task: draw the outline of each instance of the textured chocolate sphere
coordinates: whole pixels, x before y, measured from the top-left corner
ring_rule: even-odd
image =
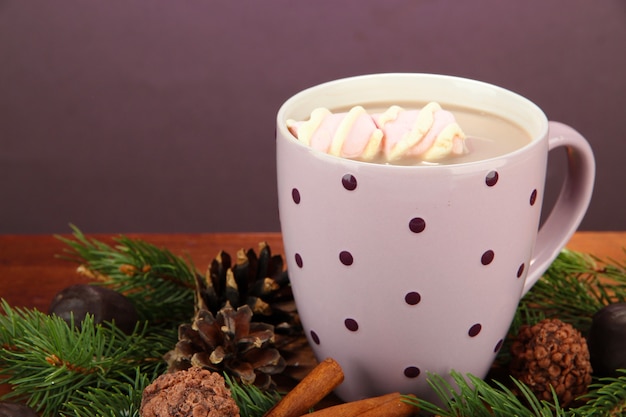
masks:
[[[591,381],[592,368],[590,363],[588,347],[585,339],[578,330],[569,324],[553,318],[543,320],[533,326],[527,325],[521,327],[519,333],[511,345],[512,360],[510,366],[511,374],[525,384],[536,394],[539,399],[549,401],[553,400],[553,389],[563,407],[570,405],[575,401],[577,397],[587,392],[587,388]]]
[[[77,284],[66,288],[59,292],[53,299],[49,309],[49,314],[54,314],[64,319],[69,325],[71,316],[73,313],[75,326],[79,327],[87,314],[93,315],[95,323],[114,322],[116,326],[128,334],[132,333],[138,320],[138,316],[134,305],[123,295],[113,290],[98,286],[82,284]]]
[[[224,379],[220,374],[196,367],[189,368],[189,369],[161,375],[143,390],[140,414],[144,417],[186,416],[193,417],[197,416],[218,417],[240,417],[239,409],[226,386]]]
[[[626,369],[626,303],[615,303],[607,306],[598,311],[593,317],[588,339],[592,367],[596,376],[618,376],[616,369]]]

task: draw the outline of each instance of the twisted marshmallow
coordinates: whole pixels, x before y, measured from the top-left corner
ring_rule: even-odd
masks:
[[[451,155],[460,155],[466,152],[465,143],[465,135],[450,112],[443,110],[438,103],[432,102],[420,110],[405,110],[399,106],[391,106],[386,112],[369,116],[361,105],[353,107],[349,112],[334,114],[325,108],[318,108],[313,111],[309,120],[305,121],[287,120],[287,126],[292,134],[305,144],[319,151],[337,156],[368,161],[376,157],[382,152],[388,163],[406,157],[428,161],[438,160]]]

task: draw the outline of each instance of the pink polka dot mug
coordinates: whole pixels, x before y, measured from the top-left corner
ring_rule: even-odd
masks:
[[[433,74],[372,74],[331,81],[297,93],[283,104],[277,114],[277,175],[281,229],[295,300],[308,340],[318,358],[334,357],[345,371],[345,380],[335,392],[346,401],[397,391],[412,394],[433,401],[437,398],[427,384],[427,373],[436,373],[448,378],[451,370],[484,378],[504,340],[519,301],[547,269],[579,225],[591,198],[595,172],[593,152],[585,139],[571,127],[548,120],[540,108],[522,96],[497,86],[469,79]],[[529,134],[530,142],[513,152],[479,161],[427,166],[399,166],[349,160],[316,151],[299,142],[287,128],[287,119],[305,120],[315,107],[342,108],[376,102],[435,102],[497,115],[522,127]],[[558,147],[567,148],[568,168],[562,190],[548,218],[539,228],[548,152]]]

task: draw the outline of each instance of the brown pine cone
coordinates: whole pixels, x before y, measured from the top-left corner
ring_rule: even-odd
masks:
[[[286,368],[286,362],[274,345],[274,328],[269,323],[251,322],[252,312],[248,305],[244,305],[235,310],[228,304],[215,315],[205,309],[198,311],[191,324],[183,324],[179,326],[179,340],[173,349],[164,356],[171,372],[197,367],[217,372],[225,371],[245,383],[267,388],[272,384],[271,375],[280,373]]]
[[[532,326],[522,326],[517,337],[512,344],[511,374],[516,378],[527,385],[541,399],[551,401],[552,397],[551,387],[553,387],[562,407],[568,406],[578,397],[586,392],[591,380],[591,372],[590,357],[586,341],[579,331],[572,326],[557,319],[546,319]]]
[[[258,255],[253,249],[245,250],[240,248],[234,259],[226,252],[220,251],[210,264],[204,277],[196,275],[196,294],[197,310],[204,309],[215,315],[227,304],[236,309],[244,305],[248,305],[253,313],[252,321],[267,323],[273,325],[276,332],[282,334],[298,334],[302,331],[294,302],[288,275],[281,255],[273,255],[269,246],[265,241],[258,244]]]

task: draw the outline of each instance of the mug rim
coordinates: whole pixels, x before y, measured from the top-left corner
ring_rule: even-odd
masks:
[[[316,157],[326,159],[330,162],[340,161],[357,165],[376,166],[381,166],[387,169],[427,169],[460,167],[481,164],[490,161],[511,157],[528,152],[533,148],[547,142],[548,136],[548,118],[540,107],[532,101],[520,94],[506,88],[491,83],[470,78],[444,74],[412,72],[388,72],[386,73],[374,73],[351,76],[330,80],[307,87],[292,95],[282,103],[277,113],[276,120],[277,136],[281,136],[289,142],[307,149]],[[286,116],[289,110],[307,98],[322,92],[335,91],[344,86],[357,83],[402,81],[402,78],[414,82],[429,80],[452,84],[460,83],[466,88],[478,89],[486,93],[497,94],[510,100],[514,100],[525,107],[526,111],[537,117],[531,117],[537,125],[534,132],[530,131],[525,124],[514,120],[509,114],[493,109],[492,111],[512,123],[516,123],[530,135],[530,142],[519,148],[507,153],[496,156],[475,161],[441,164],[398,165],[364,161],[336,156],[314,149],[300,142],[289,130],[286,123],[291,117]],[[457,102],[452,104],[471,109],[474,106]],[[314,108],[322,105],[309,107],[306,118]],[[362,103],[354,102],[346,105],[357,105]],[[391,101],[388,99],[381,99],[380,101]],[[411,99],[402,99],[406,101]]]

